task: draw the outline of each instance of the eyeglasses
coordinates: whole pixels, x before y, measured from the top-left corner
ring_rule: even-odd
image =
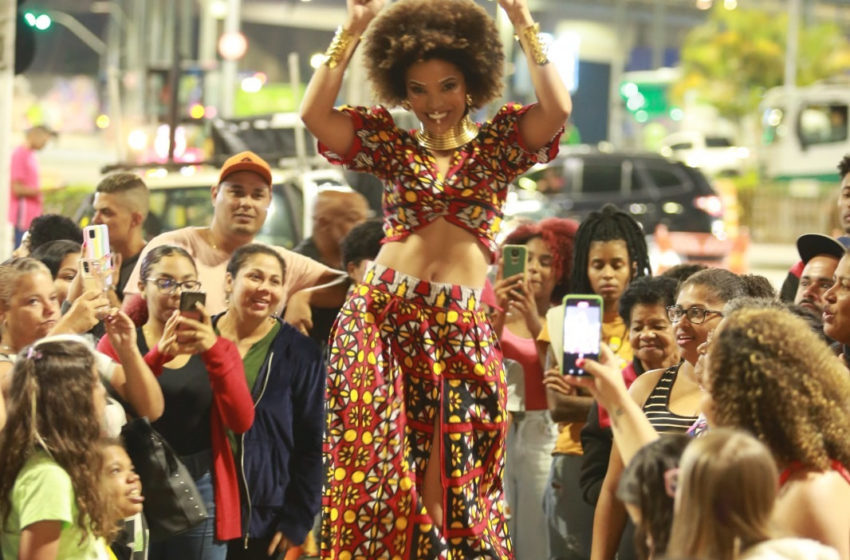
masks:
[[[708,314],[715,314],[722,317],[723,313],[715,310],[711,310],[696,306],[685,309],[678,305],[673,305],[666,308],[668,318],[671,322],[676,323],[686,316],[690,323],[695,324],[700,324],[704,322]]]
[[[201,287],[201,282],[194,280],[189,280],[181,282],[171,278],[157,278],[159,279],[150,280],[148,281],[155,284],[160,291],[172,294],[177,292],[178,290],[191,292],[192,291],[198,291]]]

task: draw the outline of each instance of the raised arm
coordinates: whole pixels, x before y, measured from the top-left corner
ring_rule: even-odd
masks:
[[[306,126],[318,140],[336,154],[346,154],[351,146],[354,138],[354,128],[350,117],[333,107],[341,87],[343,76],[361,36],[374,18],[384,5],[384,0],[347,0],[348,16],[345,24],[338,29],[326,53],[326,61],[315,72],[308,85],[300,110],[301,117]]]
[[[532,19],[527,0],[499,0],[500,4],[507,14],[513,25],[525,55],[538,103],[529,109],[522,117],[520,123],[520,132],[527,151],[535,152],[547,144],[565,123],[572,110],[572,102],[569,94],[554,65],[549,61],[539,39],[539,28]]]

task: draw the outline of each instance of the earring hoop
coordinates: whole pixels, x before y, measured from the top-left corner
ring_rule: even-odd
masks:
[[[401,102],[401,106],[404,110],[411,111],[412,107],[410,102],[408,102],[410,101],[406,99]]]
[[[468,93],[467,93],[465,98],[466,104],[468,109],[473,109],[473,100],[470,94]]]

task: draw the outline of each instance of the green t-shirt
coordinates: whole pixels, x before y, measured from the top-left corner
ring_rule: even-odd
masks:
[[[60,521],[62,524],[57,559],[88,560],[107,560],[108,554],[104,541],[89,534],[82,540],[83,532],[76,524],[78,512],[75,501],[75,496],[70,477],[66,471],[44,452],[39,451],[30,457],[20,471],[13,486],[11,500],[11,509],[5,529],[0,536],[3,558],[16,559],[18,555],[22,530],[36,522],[45,521]]]

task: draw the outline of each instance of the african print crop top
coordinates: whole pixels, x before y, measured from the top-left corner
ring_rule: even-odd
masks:
[[[331,163],[343,165],[352,170],[372,173],[384,183],[384,241],[398,241],[441,217],[453,224],[474,234],[494,258],[498,249],[495,236],[501,226],[502,210],[510,182],[537,162],[547,162],[558,153],[558,142],[563,128],[538,153],[530,153],[523,148],[517,120],[528,108],[513,103],[502,107],[492,120],[482,124],[477,137],[453,153],[447,177],[443,177],[437,172],[435,160],[428,150],[419,145],[412,132],[398,128],[387,110],[382,107],[342,107],[354,120],[355,138],[349,153],[343,156],[334,154],[319,142],[319,150]]]

